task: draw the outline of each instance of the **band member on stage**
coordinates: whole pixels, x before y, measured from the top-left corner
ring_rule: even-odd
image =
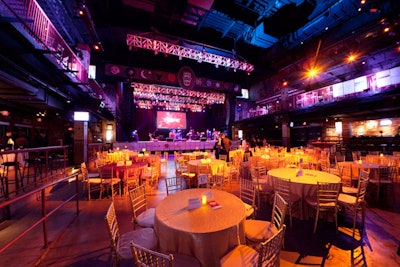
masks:
[[[187,134],[189,140],[193,140],[195,136],[195,133],[192,127],[190,127],[190,129],[188,133]]]
[[[149,133],[149,135],[150,141],[154,141],[156,139],[154,138],[152,133]]]
[[[219,136],[220,136],[220,132],[219,132],[214,128],[213,127],[212,138],[214,140],[218,140]]]
[[[207,129],[206,132],[206,138],[209,140],[213,139],[212,138],[212,134],[211,130]]]
[[[176,134],[176,133],[175,129],[172,129],[169,133],[169,138],[173,139],[174,140],[175,140]]]
[[[137,142],[139,141],[139,138],[137,130],[133,130],[135,131],[132,131],[130,139],[132,140],[130,141]]]

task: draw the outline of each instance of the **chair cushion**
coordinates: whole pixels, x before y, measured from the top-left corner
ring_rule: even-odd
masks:
[[[101,182],[101,178],[89,178],[88,181],[90,183],[96,184],[100,184]]]
[[[338,203],[341,204],[339,203],[345,204],[349,204],[354,205],[356,202],[357,198],[354,196],[347,194],[340,193],[338,197]]]
[[[131,245],[132,239],[136,243],[148,249],[155,250],[157,247],[157,238],[154,229],[150,228],[144,228],[128,232],[121,235],[118,244],[117,251],[119,255],[123,259],[133,259],[132,248],[131,250]]]
[[[347,187],[343,186],[342,188],[342,192],[346,194],[357,194],[358,190],[358,188],[352,187]]]
[[[253,242],[261,242],[266,240],[273,236],[277,231],[276,227],[272,225],[270,221],[256,220],[247,220],[246,219],[244,228],[245,230],[245,235],[247,239]]]
[[[155,208],[150,208],[146,210],[138,215],[136,219],[137,223],[142,227],[152,228],[154,225],[155,212]]]
[[[239,245],[225,255],[220,259],[220,263],[221,267],[237,267],[241,266],[246,267],[253,266],[257,266],[258,262],[258,252],[252,248],[248,246],[244,245]]]

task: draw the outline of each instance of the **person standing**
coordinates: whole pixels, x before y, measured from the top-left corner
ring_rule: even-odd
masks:
[[[7,140],[6,145],[6,150],[13,150],[14,148],[14,141],[12,137],[12,133],[13,132],[10,131],[6,132],[6,136]]]
[[[214,146],[215,154],[216,159],[219,159],[219,156],[222,150],[222,139],[223,138],[219,137],[215,140],[217,140]]]
[[[231,150],[232,141],[223,133],[221,135],[222,145],[222,149],[220,153],[223,154],[224,154],[228,155],[227,157],[227,161],[229,161],[229,151]]]

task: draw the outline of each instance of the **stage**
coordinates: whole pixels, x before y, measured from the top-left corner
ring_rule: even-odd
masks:
[[[198,140],[198,141],[150,141],[128,142],[117,142],[113,143],[113,149],[127,149],[132,150],[143,151],[144,148],[147,151],[191,151],[198,150],[213,149],[216,142],[216,140],[202,141]]]

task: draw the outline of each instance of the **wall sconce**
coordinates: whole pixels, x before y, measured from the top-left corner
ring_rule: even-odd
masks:
[[[113,125],[111,124],[107,124],[106,129],[106,141],[109,142],[113,140]]]

